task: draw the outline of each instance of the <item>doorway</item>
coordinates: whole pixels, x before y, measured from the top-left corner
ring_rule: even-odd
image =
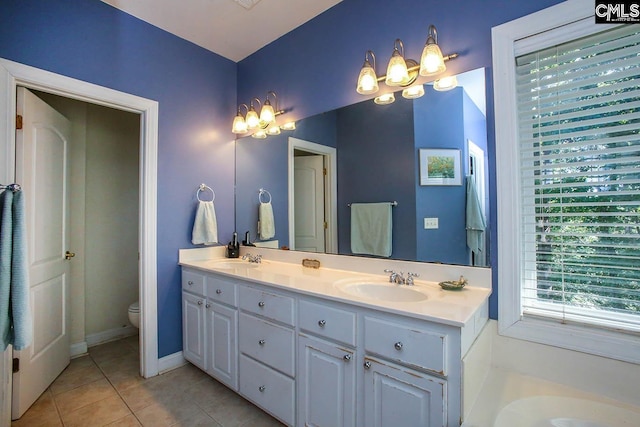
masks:
[[[294,250],[310,250],[316,252],[337,253],[337,168],[336,149],[331,147],[291,137],[288,142],[289,223],[289,247]],[[303,204],[305,208],[322,205],[317,212],[306,212],[302,215],[296,211],[296,204],[300,196],[300,186],[307,188],[303,192],[304,203],[299,203],[298,208]],[[304,229],[307,236],[301,237],[300,229]],[[321,177],[316,174],[318,168],[322,168]],[[309,242],[312,240],[323,240],[323,243]],[[316,198],[310,193],[317,194],[319,200],[315,202]],[[314,239],[317,235],[321,239]]]
[[[11,182],[15,179],[15,127],[16,107],[15,103],[17,87],[21,86],[138,114],[140,119],[140,177],[138,185],[140,190],[139,201],[140,210],[138,219],[139,227],[139,266],[140,334],[140,374],[145,377],[155,376],[159,372],[157,325],[157,167],[158,102],[92,84],[3,59],[0,60],[0,183]],[[0,372],[0,411],[3,415],[0,425],[7,425],[11,404],[11,352],[5,351]]]

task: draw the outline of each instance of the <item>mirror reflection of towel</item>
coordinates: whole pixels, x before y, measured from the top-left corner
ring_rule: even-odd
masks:
[[[192,244],[199,244],[212,245],[218,243],[217,221],[215,211],[214,205],[212,201],[199,201],[193,228],[192,237]]]
[[[480,203],[478,197],[474,180],[470,177],[467,177],[466,196],[466,219],[467,245],[471,250],[477,254],[483,249],[483,236],[486,226],[485,220],[481,210]]]
[[[260,203],[259,212],[259,220],[260,224],[259,229],[260,239],[264,240],[272,238],[275,236],[275,227],[274,216],[272,206],[270,202],[265,203]]]
[[[390,257],[392,252],[392,205],[388,202],[381,203],[351,203],[351,251],[355,254],[362,254],[375,255],[385,257]]]

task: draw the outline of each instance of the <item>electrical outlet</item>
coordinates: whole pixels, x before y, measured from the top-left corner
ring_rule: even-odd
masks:
[[[435,218],[424,218],[424,229],[438,229],[438,219],[437,217]]]

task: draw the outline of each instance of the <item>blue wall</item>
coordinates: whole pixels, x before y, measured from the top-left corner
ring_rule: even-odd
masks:
[[[158,304],[159,357],[182,350],[180,271],[177,262],[178,249],[191,247],[190,238],[195,206],[195,191],[200,183],[205,182],[216,191],[216,207],[220,239],[229,240],[234,227],[234,146],[230,126],[236,107],[236,64],[95,0],[1,0],[0,5],[0,57],[143,97],[159,101],[158,206]]]
[[[444,54],[458,52],[460,57],[448,63],[448,70],[453,74],[484,67],[489,70],[487,77],[487,100],[488,142],[490,168],[491,208],[495,212],[495,170],[493,166],[495,158],[494,124],[491,73],[491,28],[498,25],[558,3],[559,0],[514,1],[508,0],[458,0],[447,3],[445,8],[438,0],[344,0],[323,14],[277,40],[239,63],[238,72],[238,99],[244,102],[269,90],[276,90],[282,107],[293,109],[283,117],[283,121],[307,117],[361,101],[362,97],[355,92],[355,84],[366,50],[372,49],[379,59],[378,72],[383,73],[382,69],[392,51],[394,39],[402,38],[407,58],[418,58],[426,40],[428,24],[437,26],[439,42]],[[494,293],[490,300],[490,315],[497,318],[497,303],[496,215],[491,215],[491,248],[494,285]]]

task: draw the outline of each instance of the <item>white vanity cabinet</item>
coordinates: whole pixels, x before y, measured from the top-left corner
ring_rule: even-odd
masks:
[[[183,356],[189,361],[234,390],[238,389],[237,378],[237,291],[235,283],[217,276],[184,269],[182,275]]]
[[[247,285],[240,285],[239,290],[239,307],[241,312],[239,318],[239,392],[250,400],[288,425],[293,426],[295,421],[295,301],[293,297]]]
[[[356,397],[356,372],[358,361],[356,349],[356,313],[324,302],[300,299],[298,322],[299,329],[298,344],[298,375],[297,379],[298,391],[298,426],[318,427],[323,426],[348,427],[356,425],[357,402]]]

